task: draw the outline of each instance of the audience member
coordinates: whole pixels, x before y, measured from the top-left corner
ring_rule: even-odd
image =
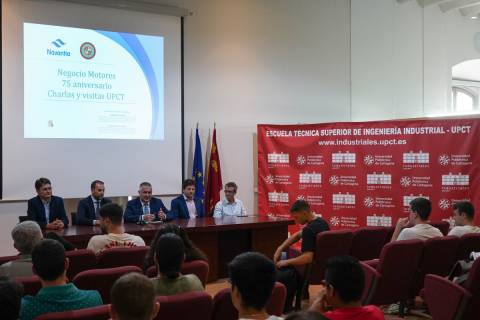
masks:
[[[118,204],[110,203],[101,207],[100,212],[100,226],[104,234],[93,236],[88,243],[87,248],[93,251],[97,254],[106,249],[117,247],[126,247],[145,246],[145,242],[141,237],[131,234],[125,233],[123,225],[123,210]]]
[[[220,201],[215,205],[213,217],[218,218],[225,216],[242,216],[247,215],[246,210],[241,200],[235,198],[236,193],[238,188],[235,182],[229,182],[225,184],[224,191],[225,195],[225,199]]]
[[[203,285],[197,276],[192,274],[186,275],[182,275],[180,272],[182,263],[184,262],[185,256],[185,251],[182,239],[178,236],[172,233],[168,233],[160,237],[155,245],[155,262],[157,266],[158,276],[152,280],[157,295],[174,295],[179,293],[195,291],[203,291]]]
[[[14,247],[20,254],[18,259],[0,265],[0,276],[19,277],[33,275],[31,253],[34,247],[43,237],[42,232],[38,224],[34,221],[25,221],[16,225],[10,233],[14,243]]]
[[[235,257],[228,265],[230,279],[232,287],[231,299],[233,304],[238,311],[240,319],[267,319],[271,320],[278,319],[283,319],[278,317],[268,315],[265,308],[274,288],[276,269],[272,261],[262,254],[255,252],[246,252]]]
[[[466,201],[460,201],[453,204],[454,214],[455,227],[452,228],[448,234],[448,235],[452,235],[460,237],[468,233],[480,233],[480,228],[474,225],[474,217],[475,211],[473,206],[470,202]]]
[[[352,319],[361,320],[383,320],[384,316],[381,310],[377,307],[372,305],[366,306],[362,306],[361,299],[365,284],[364,273],[362,268],[357,260],[350,256],[338,256],[330,259],[327,263],[325,274],[325,286],[320,292],[310,309],[320,313],[330,320],[348,320]]]
[[[409,217],[399,219],[393,234],[391,241],[415,239],[426,240],[430,238],[439,237],[443,236],[440,230],[428,224],[429,217],[431,212],[431,203],[428,199],[419,197],[414,199],[410,202],[410,213]],[[413,225],[412,227],[408,227],[409,225]]]
[[[102,300],[98,291],[90,290],[80,290],[72,283],[67,283],[66,272],[69,266],[69,261],[65,256],[65,249],[59,242],[51,239],[43,239],[34,248],[32,254],[32,259],[34,271],[40,279],[42,284],[42,289],[34,296],[27,295],[22,299],[22,303],[20,315],[20,320],[30,320],[46,313],[73,310],[97,306],[102,304]]]
[[[326,221],[321,218],[316,216],[311,210],[307,201],[303,200],[297,200],[290,209],[290,213],[295,222],[304,225],[303,229],[292,235],[281,244],[277,249],[274,255],[274,262],[279,269],[277,275],[277,280],[285,285],[287,289],[287,297],[284,311],[285,313],[291,310],[294,297],[297,288],[299,284],[299,276],[295,266],[300,266],[308,264],[313,261],[316,244],[316,240],[317,234],[330,229]],[[297,257],[285,260],[280,260],[282,253],[299,240],[302,240],[301,249],[302,254]]]
[[[173,218],[188,219],[190,218],[193,219],[197,217],[204,217],[204,208],[201,198],[194,198],[195,192],[195,181],[191,179],[186,179],[182,185],[182,195],[175,198],[171,201],[171,213]]]
[[[172,218],[163,203],[161,199],[153,197],[152,185],[148,182],[142,182],[139,187],[138,193],[139,197],[135,199],[128,201],[124,216],[124,222],[148,222],[156,220],[164,220],[168,218]]]
[[[46,178],[40,178],[35,181],[35,187],[37,194],[37,196],[28,200],[28,208],[27,210],[28,220],[35,220],[40,226],[42,228],[58,230],[68,226],[69,222],[65,211],[63,198],[52,195],[52,188],[50,180]]]
[[[71,251],[76,249],[76,247],[70,242],[66,240],[62,237],[57,234],[58,233],[52,232],[48,232],[45,234],[45,238],[48,239],[52,239],[57,241],[63,245],[65,250],[67,251]]]
[[[317,312],[313,311],[301,311],[297,312],[291,313],[284,319],[287,320],[330,320],[325,317]]]
[[[96,180],[91,183],[91,194],[85,198],[79,201],[77,208],[77,225],[100,225],[100,217],[99,212],[101,207],[106,204],[113,202],[109,199],[104,197],[105,190],[105,186],[104,181]]]
[[[6,277],[0,277],[0,302],[1,318],[5,320],[17,320],[19,317],[22,297],[23,293],[23,289],[22,285],[18,283],[13,281]]]
[[[129,273],[119,278],[114,284],[111,290],[111,300],[110,313],[112,320],[149,320],[154,319],[157,315],[160,307],[159,303],[155,301],[155,292],[152,282],[144,275],[137,273]]]

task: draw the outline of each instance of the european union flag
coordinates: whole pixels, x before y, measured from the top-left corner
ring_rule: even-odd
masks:
[[[196,185],[195,186],[195,197],[197,198],[204,199],[205,190],[204,189],[204,177],[203,172],[202,153],[201,144],[198,130],[198,126],[196,129],[196,138],[193,165],[192,177],[195,181]]]

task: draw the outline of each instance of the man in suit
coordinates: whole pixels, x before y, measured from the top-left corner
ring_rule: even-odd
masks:
[[[65,211],[63,198],[52,195],[52,189],[50,180],[46,178],[40,178],[35,181],[35,188],[38,195],[28,201],[28,208],[27,210],[28,220],[34,220],[39,224],[41,228],[56,230],[62,229],[68,226],[69,222]]]
[[[148,222],[156,220],[163,220],[167,219],[168,211],[164,205],[161,199],[156,198],[152,197],[152,185],[148,182],[142,182],[139,187],[138,193],[139,197],[133,200],[128,201],[126,209],[124,215],[124,222],[134,222],[134,223],[142,221]]]
[[[77,212],[77,224],[82,225],[100,225],[100,218],[99,213],[100,207],[108,203],[112,202],[109,198],[104,198],[105,187],[104,182],[99,180],[96,180],[91,183],[91,195],[83,199],[78,203]]]
[[[171,205],[171,215],[175,218],[186,219],[200,217],[204,217],[204,207],[201,199],[194,197],[195,191],[195,181],[191,179],[186,179],[182,185],[183,194],[176,198],[172,200]]]

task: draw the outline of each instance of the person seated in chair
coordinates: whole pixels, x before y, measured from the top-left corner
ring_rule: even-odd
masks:
[[[150,222],[156,220],[162,220],[171,219],[169,212],[164,205],[161,199],[152,196],[152,185],[148,182],[142,182],[139,187],[138,193],[139,197],[135,199],[131,200],[127,202],[127,206],[124,215],[124,222],[131,222],[135,223],[140,222]]]
[[[91,183],[91,194],[79,202],[77,208],[77,225],[100,225],[100,217],[99,212],[101,207],[106,204],[113,202],[109,199],[104,197],[105,190],[105,186],[104,181],[96,180]]]
[[[2,276],[0,279],[0,307],[2,318],[4,320],[18,320],[19,318],[21,303],[23,292],[23,288],[21,284],[12,280],[7,277]]]
[[[182,185],[182,190],[183,194],[178,197],[174,198],[171,202],[171,209],[172,217],[176,218],[185,219],[193,219],[204,216],[204,207],[201,199],[194,197],[195,191],[195,181],[191,179],[186,179]]]
[[[472,233],[480,233],[480,227],[474,225],[474,217],[475,211],[473,206],[470,202],[466,201],[460,201],[453,204],[455,227],[452,228],[448,234],[448,235],[452,235],[460,237],[465,234]]]

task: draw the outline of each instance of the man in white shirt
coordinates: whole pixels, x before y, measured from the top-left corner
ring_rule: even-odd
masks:
[[[218,202],[215,207],[213,217],[218,218],[225,216],[243,216],[247,215],[245,208],[241,200],[235,198],[235,194],[237,193],[237,187],[236,183],[232,182],[228,182],[224,187],[225,199]]]
[[[444,236],[443,235],[440,230],[427,223],[431,212],[431,203],[427,198],[414,198],[410,203],[410,213],[409,217],[399,219],[392,237],[391,241],[416,239],[425,240],[432,238]]]
[[[466,201],[460,201],[453,204],[455,227],[452,228],[448,234],[448,235],[452,235],[460,237],[468,233],[480,233],[480,228],[474,225],[474,207],[470,202]]]
[[[110,203],[100,207],[100,226],[104,234],[93,236],[88,243],[87,248],[93,251],[97,254],[106,249],[117,247],[126,247],[145,246],[144,240],[138,236],[129,234],[124,232],[123,221],[123,209],[118,204]]]

